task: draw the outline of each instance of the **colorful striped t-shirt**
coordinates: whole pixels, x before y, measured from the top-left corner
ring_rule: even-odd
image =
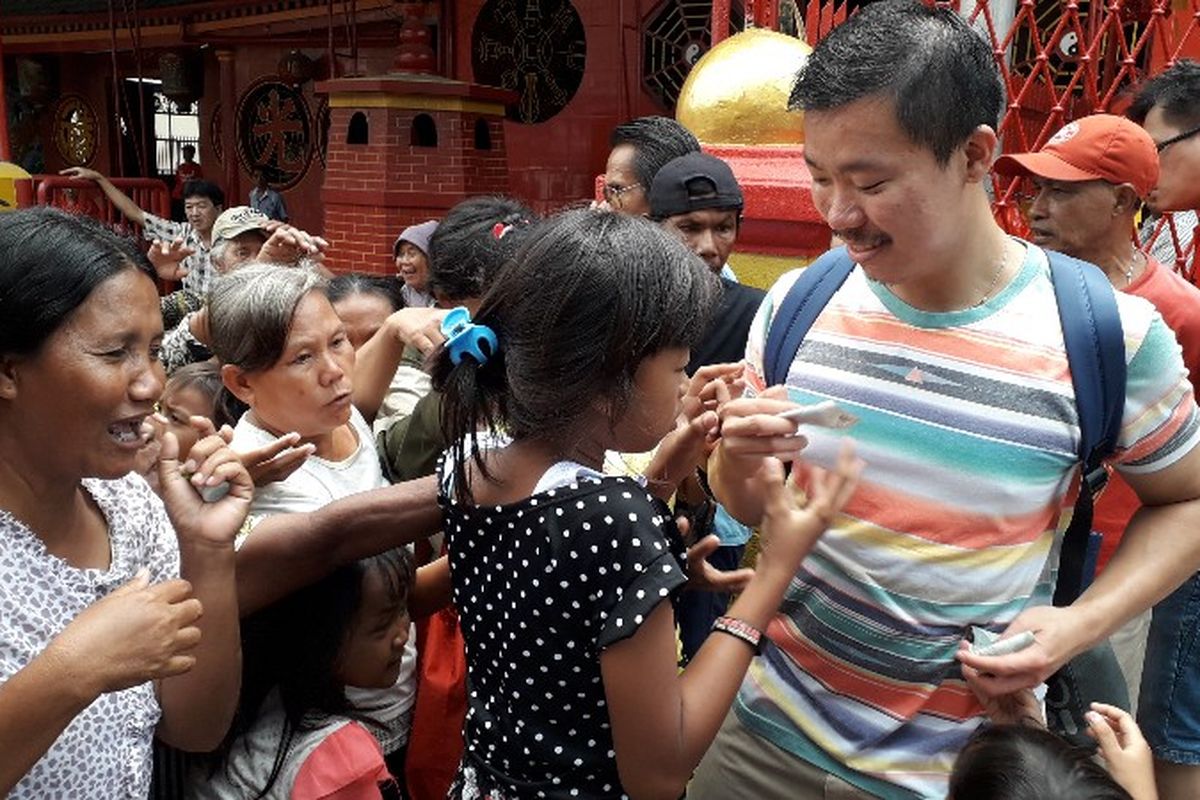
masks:
[[[861,419],[849,432],[867,466],[855,495],[799,571],[767,633],[774,644],[752,663],[735,706],[745,726],[800,757],[882,797],[943,797],[954,757],[981,720],[981,708],[963,681],[953,653],[971,624],[1000,632],[1027,606],[1049,604],[1061,524],[1078,491],[1076,406],[1046,255],[1030,245],[1021,271],[1005,289],[979,307],[947,313],[920,312],[856,268],[821,314],[797,354],[786,379],[791,399],[809,404],[830,398]],[[1200,438],[1196,406],[1175,338],[1149,303],[1118,293],[1128,361],[1127,395],[1116,468],[1131,473],[1160,471],[1186,454]],[[762,352],[770,319],[799,272],[782,277],[764,301],[748,337],[747,376],[753,390],[764,389]],[[831,466],[843,432],[808,427],[807,462]]]

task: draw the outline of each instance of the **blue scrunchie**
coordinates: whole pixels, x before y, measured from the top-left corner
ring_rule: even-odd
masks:
[[[490,356],[498,351],[498,340],[494,331],[486,325],[472,323],[469,311],[464,307],[460,306],[451,310],[441,322],[441,332],[446,338],[445,346],[454,365],[458,365],[464,356],[469,356],[482,366],[487,363]]]

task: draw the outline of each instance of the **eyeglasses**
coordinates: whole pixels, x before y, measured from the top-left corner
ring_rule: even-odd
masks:
[[[635,189],[642,188],[641,183],[634,183],[624,187],[611,185],[606,183],[603,188],[603,195],[606,201],[611,204],[615,201],[619,200],[627,193]]]
[[[1156,144],[1156,150],[1160,153],[1170,146],[1200,133],[1200,125]]]

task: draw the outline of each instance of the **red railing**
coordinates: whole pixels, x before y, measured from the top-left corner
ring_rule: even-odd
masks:
[[[93,217],[119,232],[140,238],[140,228],[116,209],[94,182],[57,175],[33,175],[37,204],[54,206],[68,211]],[[136,178],[111,178],[111,183],[131,198],[138,207],[157,216],[170,219],[170,191],[164,182],[156,179]]]

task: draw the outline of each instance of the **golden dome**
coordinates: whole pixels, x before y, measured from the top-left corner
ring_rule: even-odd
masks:
[[[804,142],[803,113],[787,111],[787,103],[795,76],[811,51],[811,47],[800,39],[765,29],[750,29],[730,37],[711,49],[694,66],[680,92],[676,113],[677,120],[694,133],[701,142],[716,144],[798,144]]]

